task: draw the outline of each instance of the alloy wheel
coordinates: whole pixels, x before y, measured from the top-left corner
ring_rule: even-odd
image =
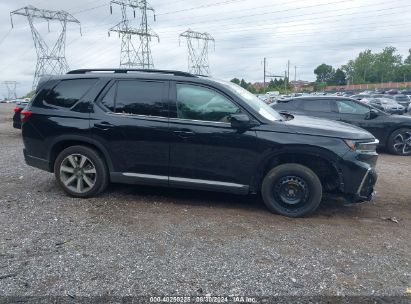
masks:
[[[393,147],[397,153],[404,155],[406,155],[411,154],[411,132],[409,131],[405,131],[396,135],[394,139]]]
[[[95,166],[91,160],[87,157],[83,155],[79,154],[72,154],[64,158],[60,166],[60,179],[64,186],[76,193],[84,193],[92,189],[96,182],[96,170]]]

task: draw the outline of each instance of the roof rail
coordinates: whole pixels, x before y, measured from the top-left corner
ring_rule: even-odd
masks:
[[[170,74],[175,76],[194,77],[198,77],[195,75],[187,72],[168,70],[143,69],[79,69],[75,70],[72,70],[66,73],[69,74],[83,74],[95,72],[108,72],[119,73],[138,72],[149,73]]]

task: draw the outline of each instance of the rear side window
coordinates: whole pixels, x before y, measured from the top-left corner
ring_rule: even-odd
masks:
[[[149,81],[130,81],[118,81],[117,86],[117,94],[116,94],[113,112],[119,113],[140,115],[153,116],[160,116],[167,117],[167,110],[163,101],[165,86],[165,82]],[[114,94],[113,90],[114,85],[108,93],[109,94]]]
[[[301,102],[301,106],[304,111],[315,112],[332,112],[333,107],[332,105],[332,101],[327,99],[319,99],[317,100],[302,100]]]
[[[61,107],[70,108],[83,97],[90,88],[96,83],[97,79],[75,79],[73,80],[64,80],[60,82],[52,89],[47,93],[44,99],[47,104]]]

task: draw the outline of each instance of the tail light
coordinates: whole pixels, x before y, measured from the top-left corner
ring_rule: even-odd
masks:
[[[21,123],[22,123],[26,122],[29,117],[31,116],[32,112],[33,111],[28,110],[24,110],[20,112],[20,119]]]
[[[23,110],[22,109],[22,108],[16,107],[13,109],[14,113],[18,113]]]

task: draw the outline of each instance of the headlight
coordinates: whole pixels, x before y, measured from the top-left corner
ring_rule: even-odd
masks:
[[[380,142],[376,139],[372,141],[354,140],[343,140],[352,151],[365,152],[375,152],[379,143]]]

